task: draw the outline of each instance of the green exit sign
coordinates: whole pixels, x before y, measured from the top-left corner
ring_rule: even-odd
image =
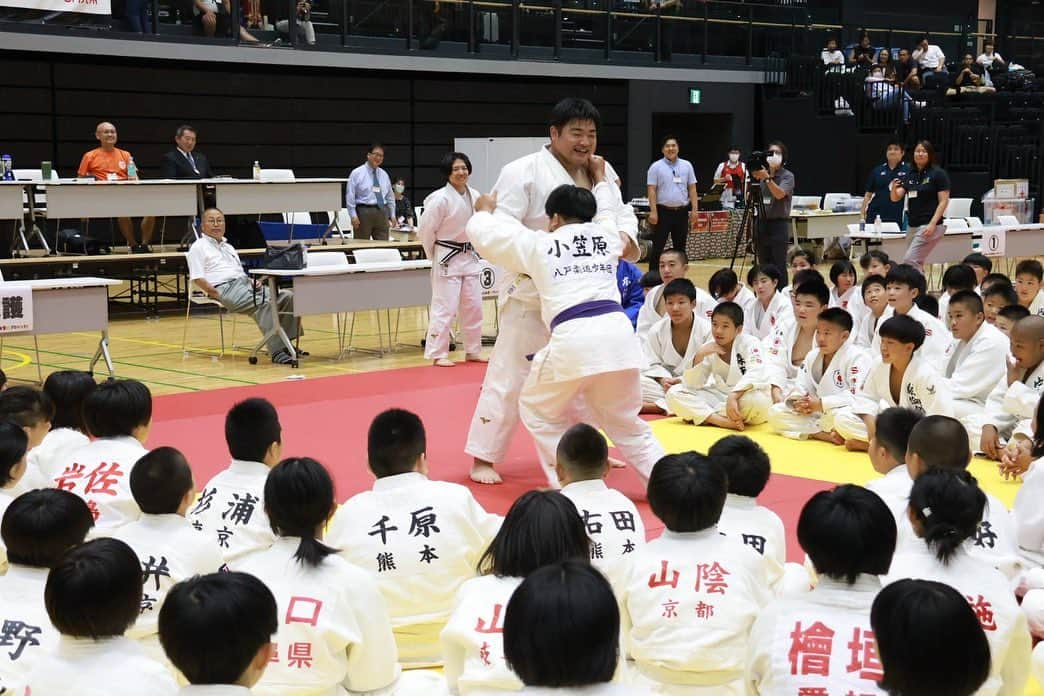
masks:
[[[701,104],[701,99],[702,95],[700,89],[689,89],[689,103],[696,105]]]

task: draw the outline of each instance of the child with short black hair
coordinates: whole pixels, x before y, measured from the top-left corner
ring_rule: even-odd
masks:
[[[1041,286],[1044,281],[1044,265],[1036,259],[1024,259],[1016,265],[1014,287],[1018,296],[1018,303],[1027,308],[1031,315],[1044,316],[1044,290]]]
[[[82,543],[94,520],[82,498],[66,491],[55,489],[39,489],[22,494],[11,503],[3,514],[0,535],[7,549],[10,565],[6,573],[0,577],[0,614],[9,625],[22,626],[11,649],[0,651],[0,683],[12,694],[21,694],[25,691],[26,679],[39,659],[54,649],[58,642],[58,633],[51,624],[44,603],[44,591],[48,570],[59,562],[67,550]]]
[[[910,494],[908,513],[914,532],[924,542],[904,549],[895,556],[884,584],[905,578],[921,578],[945,583],[957,589],[974,609],[989,641],[992,658],[991,675],[986,687],[989,693],[1021,694],[1029,673],[1031,642],[1026,619],[1018,605],[1007,578],[998,570],[968,552],[968,542],[977,534],[987,499],[974,477],[966,471],[934,467],[917,476]],[[928,418],[919,423],[911,437],[911,449],[918,436],[918,429],[932,425]]]
[[[724,302],[715,307],[712,317],[712,340],[701,346],[694,356],[692,366],[685,370],[682,382],[671,387],[666,394],[667,409],[685,420],[738,430],[742,430],[748,424],[757,424],[765,422],[771,401],[766,378],[760,339],[743,332],[744,313],[736,303]]]
[[[864,272],[864,277],[871,275],[879,275],[882,277],[886,277],[892,266],[891,260],[887,253],[878,249],[873,249],[863,254],[859,260],[860,266]]]
[[[644,524],[634,503],[620,492],[607,486],[605,480],[611,468],[606,439],[596,428],[584,423],[578,423],[570,428],[561,439],[557,449],[556,470],[563,494],[573,502],[582,518],[591,541],[590,561],[605,573],[615,587],[619,587],[626,569],[626,562],[630,554],[645,544],[646,537]]]
[[[708,290],[718,303],[729,301],[734,302],[745,310],[755,298],[754,294],[747,286],[740,283],[735,271],[730,268],[721,268],[714,272],[708,281]]]
[[[0,424],[0,517],[17,496],[18,485],[26,472],[26,455],[28,438],[23,428],[11,421],[2,420]],[[0,541],[0,574],[7,569],[7,558],[4,544]]]
[[[71,549],[49,572],[44,593],[46,610],[51,622],[61,635],[56,650],[39,660],[28,677],[27,691],[37,696],[65,696],[73,685],[85,685],[78,690],[85,692],[103,693],[107,696],[173,696],[178,690],[175,680],[163,665],[147,656],[138,643],[123,635],[139,616],[143,579],[138,559],[131,548],[121,541],[109,538],[99,538]]]
[[[962,261],[962,263],[972,268],[976,278],[976,289],[979,289],[983,281],[992,271],[993,265],[991,259],[983,254],[978,252],[974,252],[966,256]]]
[[[798,540],[818,575],[818,583],[810,592],[791,598],[783,598],[771,604],[759,615],[752,628],[747,653],[747,693],[768,695],[799,692],[844,693],[874,692],[879,675],[871,669],[850,669],[850,651],[843,646],[864,654],[873,650],[873,636],[870,625],[871,605],[880,588],[880,576],[888,572],[896,542],[895,522],[887,507],[878,496],[864,488],[848,484],[814,494],[803,506],[797,525]],[[822,669],[810,669],[808,663],[797,660],[792,648],[788,660],[781,653],[785,646],[806,644],[813,640],[821,647]]]
[[[278,648],[271,640],[279,627],[276,601],[268,587],[259,579],[249,574],[236,572],[222,572],[192,577],[178,583],[171,588],[159,614],[160,639],[168,659],[193,686],[182,690],[180,696],[206,692],[201,689],[208,685],[221,686],[221,694],[246,696],[261,677]]]
[[[646,491],[652,512],[665,524],[666,530],[632,557],[632,568],[625,592],[620,596],[625,629],[624,642],[632,659],[629,683],[658,692],[696,683],[723,693],[740,693],[744,671],[744,655],[751,624],[771,598],[763,558],[740,540],[720,534],[717,525],[728,494],[728,479],[723,467],[711,458],[694,452],[667,455],[655,465]]]
[[[479,576],[463,583],[457,592],[452,613],[441,635],[442,650],[445,660],[444,675],[452,693],[471,693],[518,690],[522,686],[518,677],[503,663],[504,643],[499,629],[504,620],[504,609],[515,591],[525,578],[545,566],[571,560],[586,562],[593,547],[577,508],[561,491],[528,491],[512,504],[500,528],[479,562]]]
[[[880,496],[892,512],[898,524],[902,527],[902,522],[906,517],[909,493],[913,480],[906,465],[906,455],[910,435],[916,425],[924,416],[921,412],[907,408],[889,407],[876,415],[874,434],[868,444],[868,454],[873,468],[881,477],[868,482],[865,487]]]
[[[792,284],[793,313],[794,319],[779,326],[762,342],[765,349],[765,371],[774,404],[781,402],[790,391],[806,356],[814,349],[819,314],[828,307],[830,292],[825,283],[817,279],[800,282]]]
[[[684,277],[669,282],[662,292],[665,309],[665,315],[653,324],[642,338],[642,344],[646,365],[641,374],[642,413],[668,414],[665,393],[674,385],[681,383],[685,370],[692,366],[696,352],[711,339],[711,323],[699,314],[696,308],[696,289],[692,282]]]
[[[22,427],[28,438],[27,451],[32,451],[42,443],[51,427],[51,422],[55,413],[54,406],[47,394],[33,387],[18,385],[0,391],[0,420],[9,420]],[[14,491],[16,495],[27,491],[52,485],[52,479],[48,477],[37,466],[27,469]]]
[[[336,508],[333,480],[325,468],[312,458],[289,458],[279,463],[269,473],[264,489],[264,506],[277,537],[272,547],[251,552],[233,562],[234,569],[257,576],[272,590],[285,621],[279,625],[275,642],[285,649],[278,651],[253,691],[260,696],[281,696],[303,682],[311,685],[315,693],[334,693],[342,688],[353,693],[378,691],[393,686],[399,677],[391,620],[376,581],[370,574],[337,555],[339,549],[323,544],[323,530]],[[312,660],[302,662],[290,646],[310,643]]]
[[[225,421],[225,438],[231,457],[228,467],[214,476],[203,488],[197,502],[187,513],[187,518],[198,532],[219,551],[226,563],[251,551],[270,547],[276,539],[263,506],[263,492],[268,473],[282,458],[282,431],[277,411],[269,401],[261,398],[249,398],[235,404],[227,413]]]
[[[994,326],[1002,333],[1010,339],[1011,330],[1018,321],[1026,317],[1030,316],[1029,310],[1021,305],[1015,304],[1003,307],[996,315]]]
[[[50,429],[38,446],[31,449],[29,457],[30,466],[39,471],[49,483],[61,473],[60,464],[68,452],[88,444],[87,429],[83,414],[83,404],[88,395],[96,389],[97,383],[90,373],[72,370],[63,370],[50,373],[44,382],[43,391],[50,399],[55,408]]]
[[[760,340],[767,338],[779,327],[785,323],[793,321],[793,308],[789,294],[782,292],[781,288],[786,286],[784,274],[780,269],[771,264],[754,265],[747,274],[747,284],[755,294],[755,300],[743,309],[744,319],[736,325],[743,327],[744,332]]]
[[[852,411],[861,417],[862,423],[841,422],[837,432],[846,439],[845,446],[852,450],[866,450],[874,432],[875,419],[882,406],[910,408],[925,414],[937,414],[948,415],[952,413],[952,406],[946,383],[940,380],[937,368],[920,350],[924,340],[925,330],[923,324],[908,316],[900,314],[884,321],[877,332],[880,338],[879,351],[882,361],[874,366],[856,397]]]
[[[130,491],[129,474],[132,467],[148,450],[144,446],[149,434],[152,418],[152,398],[148,388],[141,382],[131,379],[113,380],[101,384],[86,397],[83,406],[84,420],[89,433],[95,439],[82,447],[68,450],[54,462],[59,473],[53,479],[56,487],[72,491],[84,498],[95,517],[96,526],[92,534],[104,537],[118,527],[140,518],[141,512]]]
[[[500,518],[485,511],[466,487],[427,478],[426,434],[419,416],[401,409],[390,409],[379,414],[369,426],[367,452],[370,469],[377,478],[372,489],[353,496],[340,506],[331,524],[327,538],[331,546],[340,549],[343,557],[375,577],[388,606],[401,662],[416,664],[429,664],[441,662],[439,636],[449,616],[455,595],[463,582],[474,575],[477,561],[500,525]]]
[[[768,508],[758,504],[757,499],[768,483],[771,473],[771,464],[768,456],[761,446],[746,436],[730,435],[716,441],[709,449],[707,455],[724,469],[728,480],[728,493],[718,524],[719,531],[740,540],[758,552],[765,559],[767,579],[772,587],[776,587],[783,575],[783,568],[786,561],[786,539],[784,526],[778,515]]]
[[[862,289],[859,283],[855,267],[849,260],[840,260],[832,264],[829,273],[831,284],[829,306],[844,309],[852,315],[854,322],[859,321],[866,310],[862,296]]]
[[[861,292],[865,309],[859,321],[853,320],[853,340],[855,345],[869,350],[877,333],[878,325],[886,318],[885,313],[888,307],[885,277],[880,275],[873,274],[865,276],[861,284]]]
[[[158,638],[158,617],[169,590],[176,583],[193,576],[216,572],[223,566],[223,560],[216,546],[204,542],[185,517],[187,510],[195,503],[196,495],[192,470],[182,453],[171,447],[159,447],[143,455],[131,468],[129,485],[133,496],[141,511],[141,518],[111,531],[111,536],[125,542],[134,550],[140,561],[144,580],[140,617],[126,635],[139,641],[148,655],[162,662],[165,658]]]
[[[662,284],[662,280],[657,269],[651,269],[642,275],[640,282],[643,292],[647,296],[651,289]]]
[[[1010,284],[998,282],[988,286],[983,286],[981,293],[984,305],[985,320],[990,323],[995,323],[1001,309],[1014,305],[1019,305],[1018,295]]]
[[[953,401],[953,414],[967,427],[982,411],[991,392],[1005,373],[1005,364],[999,357],[1008,354],[1009,340],[995,327],[986,322],[981,297],[971,289],[958,290],[950,299],[946,318],[953,340],[944,355],[943,374]]]
[[[903,315],[908,316],[921,323],[924,328],[924,338],[921,353],[928,359],[933,361],[942,358],[951,341],[951,336],[946,326],[934,315],[919,307],[916,303],[917,297],[926,295],[926,281],[922,273],[907,263],[893,266],[886,277],[886,286],[889,306],[882,318],[886,320],[892,316]],[[871,353],[876,354],[880,348],[880,322],[879,329],[871,346]]]
[[[938,311],[936,315],[946,325],[948,307],[950,300],[954,294],[963,291],[974,292],[977,286],[977,277],[973,268],[965,264],[951,265],[944,271],[942,279],[942,292],[938,299]]]

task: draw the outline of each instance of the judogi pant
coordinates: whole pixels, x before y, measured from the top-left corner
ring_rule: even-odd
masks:
[[[356,209],[360,224],[359,229],[353,231],[353,239],[361,239],[388,240],[390,231],[388,214],[385,208],[374,205],[359,204]]]
[[[661,384],[654,379],[643,375],[640,380],[641,393],[643,404],[654,404],[660,408],[669,411],[666,399],[666,393]]]
[[[559,488],[555,467],[557,446],[563,434],[576,422],[576,403],[581,396],[594,423],[601,426],[618,449],[644,480],[648,479],[654,464],[666,454],[647,423],[638,416],[641,405],[641,389],[639,383],[639,369],[626,369],[618,371],[594,374],[567,381],[542,381],[537,372],[530,372],[522,391],[519,404],[522,421],[533,436],[544,469],[552,488]]]
[[[526,356],[533,355],[548,343],[549,332],[541,317],[540,309],[509,299],[503,306],[500,315],[498,336],[489,361],[469,431],[465,451],[469,455],[495,464],[503,461],[519,421],[519,396],[530,372],[531,362]]]
[[[437,262],[432,269],[432,298],[429,314],[429,324],[425,347],[425,358],[430,359],[447,358],[449,351],[452,322],[459,312],[465,351],[468,355],[480,353],[483,315],[482,292],[479,275],[453,276],[441,275],[442,267]]]
[[[984,413],[981,407],[979,411],[968,416],[960,419],[967,430],[972,453],[981,452],[981,437],[983,428],[987,425],[992,425],[997,429],[1000,441],[1002,445],[1012,438],[1016,431],[1027,433],[1032,433],[1032,421],[1028,419],[1019,420],[1013,425],[1002,425],[991,421],[996,421]]]
[[[851,439],[865,442],[869,442],[869,436],[866,424],[860,415],[850,411],[846,411],[843,417],[835,418],[834,429],[841,437],[847,440]]]
[[[300,324],[299,319],[293,315],[293,295],[291,290],[279,290],[277,301],[278,317],[272,317],[272,310],[267,298],[268,288],[264,286],[255,292],[252,280],[247,276],[216,286],[219,301],[230,312],[251,315],[261,331],[265,334],[274,328],[277,318],[290,341],[298,337]],[[278,335],[274,335],[267,341],[266,346],[270,355],[274,355],[286,349]]]
[[[922,271],[926,258],[942,239],[946,230],[945,225],[940,224],[936,226],[934,234],[930,237],[926,236],[925,230],[927,226],[923,225],[912,229],[910,235],[910,242],[902,263],[914,266],[918,271]]]
[[[803,440],[814,434],[821,432],[828,432],[838,429],[838,423],[849,432],[861,425],[865,431],[865,425],[859,417],[848,408],[836,409],[830,412],[805,415],[799,414],[794,411],[784,402],[772,404],[768,414],[768,422],[771,428],[779,434],[789,438]]]
[[[669,410],[683,419],[692,421],[696,424],[702,424],[710,415],[726,416],[726,405],[729,394],[710,387],[691,391],[682,383],[670,388],[666,394],[666,400]],[[762,389],[748,389],[739,399],[740,412],[745,423],[755,425],[766,422],[772,402],[771,395]]]

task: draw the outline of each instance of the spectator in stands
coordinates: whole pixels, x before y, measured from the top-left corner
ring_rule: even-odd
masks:
[[[350,174],[346,189],[346,207],[351,219],[354,239],[364,239],[387,240],[389,236],[389,229],[396,225],[396,203],[392,193],[392,185],[389,175],[381,166],[384,160],[384,147],[379,143],[373,143],[367,153],[367,161],[353,170]]]
[[[760,226],[758,244],[759,264],[771,264],[781,269],[786,267],[788,242],[791,222],[790,218],[791,206],[795,184],[795,176],[784,166],[787,159],[787,148],[781,141],[771,141],[767,149],[767,158],[768,168],[752,172],[751,175],[761,183],[763,198],[769,201],[765,207],[765,214]],[[788,281],[784,272],[779,288],[785,287]]]
[[[945,232],[945,226],[940,224],[950,199],[950,182],[947,172],[936,164],[935,149],[928,140],[920,140],[914,149],[914,166],[907,171],[906,175],[893,180],[890,195],[892,201],[898,203],[907,198],[909,226],[913,231],[903,263],[909,264],[921,271],[926,258],[942,238]]]
[[[416,222],[414,208],[412,202],[405,194],[405,180],[399,176],[393,183],[393,187],[397,220],[400,226],[403,225],[410,227],[414,227]]]
[[[315,30],[310,18],[311,14],[312,4],[309,0],[297,0],[296,5],[296,30],[298,35],[298,39],[303,41],[308,45],[314,45],[316,41]],[[277,31],[284,35],[289,36],[289,20],[286,19],[277,21],[275,27]]]
[[[945,84],[948,73],[946,66],[946,59],[945,55],[939,46],[929,43],[927,35],[921,37],[917,47],[912,54],[912,58],[918,63],[923,84],[927,89],[940,84]]]
[[[844,54],[838,49],[838,42],[836,38],[828,38],[825,49],[821,53],[821,58],[823,65],[830,69],[836,66],[843,66],[845,62]]]
[[[210,37],[217,36],[224,37],[228,35],[231,24],[229,10],[222,0],[193,0],[193,25],[195,34]]]
[[[979,55],[975,62],[987,70],[1002,70],[1006,68],[1006,63],[1000,54],[995,52],[995,43],[991,40],[986,40],[983,45],[983,53]]]
[[[954,77],[952,85],[955,89],[963,91],[989,91],[987,84],[986,71],[984,67],[976,62],[971,53],[965,53],[962,59],[962,63],[959,70]]]
[[[651,267],[657,265],[664,249],[669,235],[673,249],[684,251],[689,230],[696,218],[698,205],[697,180],[692,165],[689,161],[679,157],[679,141],[673,136],[668,135],[662,139],[661,148],[663,156],[650,166],[647,173],[647,192],[650,208],[648,222],[654,229],[653,243],[649,261]]]
[[[901,225],[903,213],[903,202],[893,202],[890,197],[890,187],[893,181],[901,178],[908,173],[908,166],[903,160],[905,152],[902,142],[898,139],[892,139],[886,147],[886,161],[871,171],[866,182],[864,199],[862,205],[862,219],[868,223],[873,223],[879,214],[883,222],[894,222]]]
[[[251,314],[261,331],[266,334],[274,327],[276,321],[280,322],[288,338],[293,341],[299,334],[299,320],[293,316],[293,295],[291,290],[280,290],[278,300],[278,316],[272,317],[272,308],[267,299],[267,289],[258,286],[244,271],[237,252],[224,238],[225,222],[223,213],[218,208],[208,208],[202,215],[202,236],[193,243],[188,252],[187,259],[190,280],[211,298],[217,301],[230,312]],[[277,334],[267,340],[267,347],[273,364],[290,364],[293,360]]]
[[[895,63],[893,60],[891,50],[887,48],[883,48],[878,52],[877,59],[873,66],[874,69],[880,69],[882,75],[888,82],[896,82],[896,72]]]
[[[723,184],[725,188],[721,196],[721,204],[723,209],[735,209],[737,200],[741,201],[745,192],[747,178],[745,165],[741,160],[741,149],[737,147],[731,147],[728,153],[727,160],[719,164],[714,174],[714,184]]]
[[[134,162],[131,153],[116,147],[118,137],[116,127],[111,122],[101,122],[96,126],[95,136],[100,146],[87,152],[82,157],[77,173],[78,177],[91,177],[99,181],[115,181],[138,180],[138,173],[130,174],[130,165]],[[118,227],[132,253],[150,252],[148,245],[152,237],[154,225],[154,217],[143,217],[141,223],[141,232],[142,240],[140,244],[136,242],[132,219],[128,217],[117,218]]]
[[[852,49],[848,61],[850,65],[869,68],[873,64],[877,62],[877,50],[872,46],[870,37],[867,32],[863,32],[860,37],[858,45]]]
[[[919,89],[921,85],[918,63],[912,58],[909,49],[903,48],[899,50],[898,60],[895,65],[895,82],[906,89]]]
[[[211,178],[213,174],[207,157],[202,153],[195,151],[197,140],[197,131],[190,125],[183,125],[178,127],[175,137],[176,149],[165,154],[161,164],[161,177],[165,179],[192,179]]]

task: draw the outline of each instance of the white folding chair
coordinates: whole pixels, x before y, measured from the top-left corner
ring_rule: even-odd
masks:
[[[943,224],[947,229],[947,231],[952,230],[961,230],[970,228],[967,222],[964,218],[958,217],[953,218],[944,218]]]
[[[402,263],[402,254],[395,248],[365,248],[363,249],[353,249],[353,255],[356,266],[384,266]],[[380,310],[375,310],[378,328],[379,346],[378,355],[382,357],[385,353],[383,340],[384,330],[382,326]],[[347,344],[350,350],[353,340],[356,313],[352,313],[352,317]],[[385,310],[388,326],[389,351],[393,343],[390,313],[390,309]]]
[[[847,204],[851,196],[847,193],[829,193],[824,196],[822,206],[822,210],[833,211],[837,203]]]
[[[228,312],[219,301],[208,296],[192,281],[188,280],[187,284],[186,305],[186,312],[183,327],[182,353],[184,358],[193,351],[187,348],[187,335],[192,307],[212,306],[217,308],[221,346],[219,356],[223,356],[225,352],[224,321],[224,315]],[[232,325],[231,350],[235,349],[236,314],[232,313]],[[210,353],[214,351],[201,349],[197,352]]]
[[[963,218],[971,215],[970,211],[973,200],[972,198],[951,198],[944,213],[944,217],[949,218]]]

